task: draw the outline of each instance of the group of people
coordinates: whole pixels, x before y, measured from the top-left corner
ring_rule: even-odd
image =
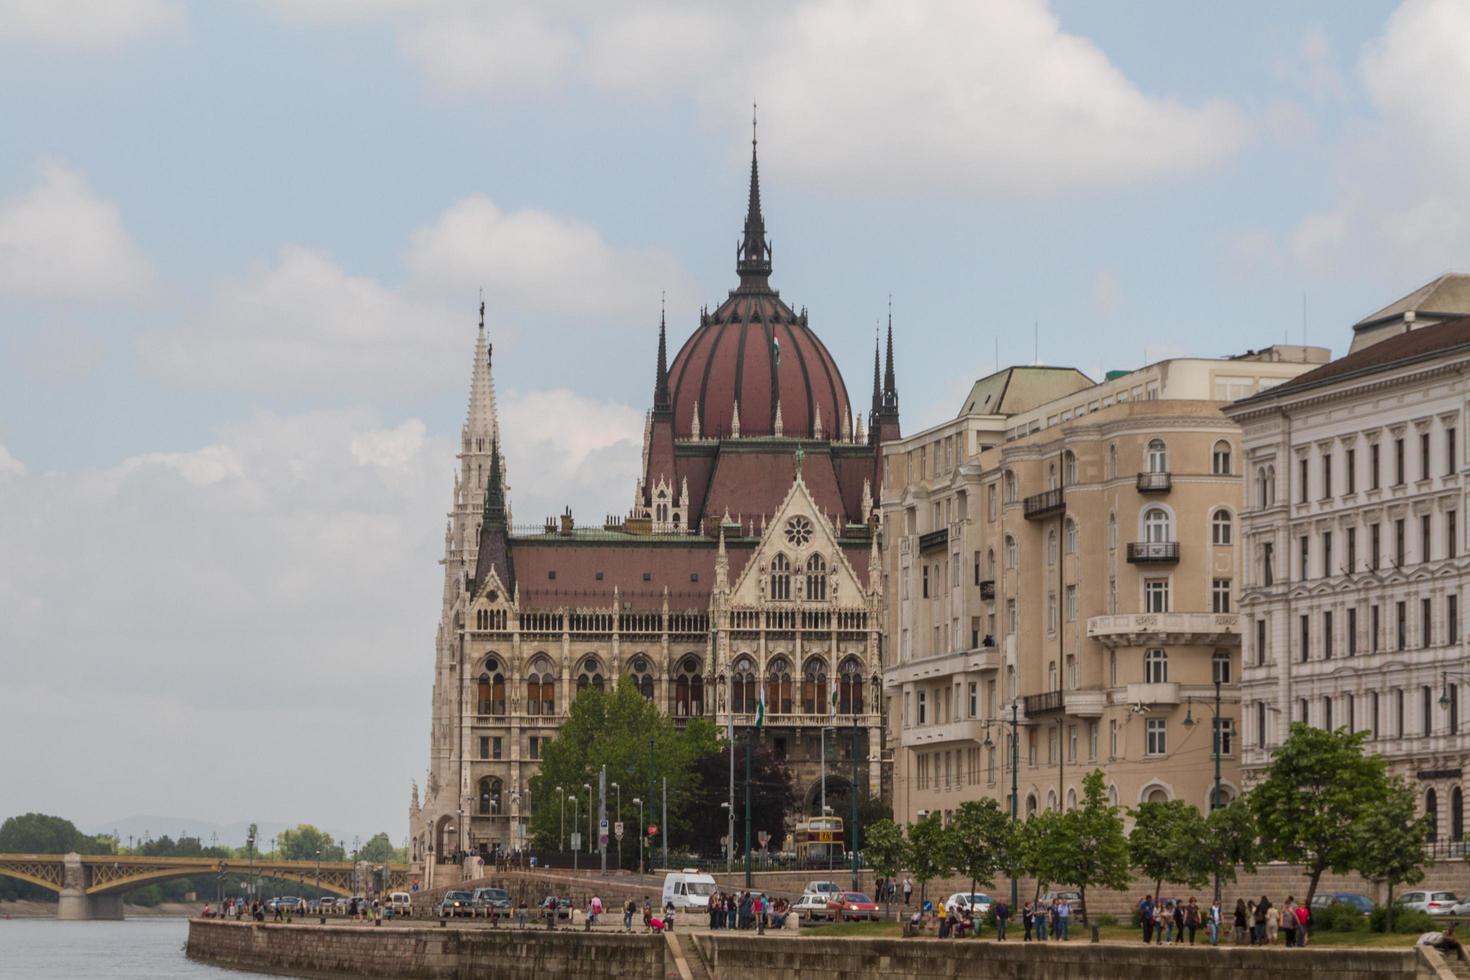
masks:
[[[783,929],[790,911],[790,904],[783,899],[773,901],[763,893],[744,891],[735,893],[718,892],[711,896],[708,908],[709,926],[710,930],[729,929],[749,930],[754,929],[761,934],[768,928]]]
[[[1041,898],[1034,905],[1029,901],[1023,902],[1021,913],[1025,941],[1070,940],[1071,903],[1065,898],[1059,897],[1051,900]],[[1000,918],[997,910],[998,933],[1003,933],[999,925]],[[1005,913],[1009,916],[1008,906]],[[1004,902],[996,904],[1003,906]]]
[[[1195,944],[1198,931],[1205,929],[1210,945],[1217,945],[1221,926],[1221,911],[1217,902],[1206,908],[1201,907],[1196,898],[1191,896],[1187,901],[1167,900],[1161,897],[1146,895],[1137,906],[1144,944],[1170,945],[1183,944]]]
[[[201,913],[203,918],[218,918],[236,920],[243,918],[263,923],[265,916],[265,904],[259,900],[248,901],[232,897],[225,899],[218,909],[207,903]]]
[[[1313,922],[1310,907],[1305,903],[1297,904],[1290,895],[1283,906],[1277,907],[1264,894],[1258,902],[1238,897],[1233,918],[1233,942],[1238,945],[1275,945],[1278,935],[1283,936],[1286,947],[1302,947],[1307,945]]]

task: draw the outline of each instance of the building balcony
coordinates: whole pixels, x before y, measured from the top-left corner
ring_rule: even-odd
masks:
[[[1023,502],[1023,514],[1026,520],[1036,520],[1043,519],[1063,513],[1065,509],[1065,502],[1062,488],[1056,488],[1026,497]]]
[[[1023,696],[1022,701],[1023,711],[1028,718],[1033,718],[1040,715],[1060,712],[1064,710],[1063,693],[1060,689],[1040,694]]]
[[[1240,617],[1236,614],[1222,613],[1172,612],[1167,613],[1118,614],[1093,617],[1087,621],[1087,635],[1107,647],[1123,647],[1153,645],[1169,646],[1173,645],[1236,646],[1240,644]]]
[[[991,579],[983,580],[979,583],[980,597],[983,600],[994,600],[996,596],[996,585],[995,580]]]
[[[1176,706],[1181,702],[1180,685],[1176,683],[1129,683],[1125,689],[1125,700],[1130,707],[1147,712]]]
[[[1163,542],[1130,542],[1127,546],[1127,562],[1135,564],[1177,563],[1180,559],[1180,546],[1178,541],[1165,541]]]
[[[963,742],[968,743],[983,743],[986,736],[985,723],[976,718],[939,724],[905,727],[901,739],[903,748],[927,747],[945,743]]]
[[[1107,704],[1107,692],[1101,689],[1065,691],[1063,697],[1064,710],[1067,715],[1085,718],[1096,718],[1101,717]]]
[[[1171,474],[1167,472],[1141,472],[1137,474],[1136,485],[1138,492],[1148,494],[1155,494],[1168,493],[1172,488]]]
[[[975,649],[937,656],[916,658],[885,669],[883,676],[884,686],[891,689],[909,683],[962,674],[969,674],[998,670],[1001,665],[1001,652],[998,646],[982,646]]]
[[[947,548],[949,537],[949,531],[947,527],[919,535],[919,551],[924,553]]]

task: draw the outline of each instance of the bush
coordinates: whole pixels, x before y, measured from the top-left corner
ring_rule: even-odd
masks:
[[[1414,934],[1441,930],[1440,926],[1433,917],[1422,911],[1409,909],[1395,905],[1393,917],[1393,932],[1398,933]],[[1375,932],[1385,932],[1386,911],[1383,906],[1376,906],[1370,916],[1370,929]]]
[[[1094,924],[1103,927],[1113,927],[1118,925],[1118,919],[1116,915],[1108,914],[1102,914],[1095,917]]]
[[[1313,913],[1313,930],[1350,933],[1368,930],[1369,918],[1355,907],[1342,903],[1335,902]]]

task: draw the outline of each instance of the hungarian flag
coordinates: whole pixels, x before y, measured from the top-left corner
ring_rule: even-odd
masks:
[[[764,684],[758,685],[758,691],[756,719],[756,728],[759,732],[763,727],[766,710],[766,704]]]
[[[835,718],[838,710],[839,696],[839,690],[837,674],[833,674],[831,681],[830,703],[831,705],[831,715]]]
[[[773,336],[772,341],[773,358],[776,369],[779,370],[781,357],[779,337]]]

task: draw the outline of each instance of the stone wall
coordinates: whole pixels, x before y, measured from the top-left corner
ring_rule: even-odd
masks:
[[[191,958],[214,965],[261,972],[316,977],[378,977],[396,980],[443,980],[482,975],[504,980],[545,980],[552,977],[573,977],[585,980],[665,980],[666,941],[661,936],[589,933],[571,930],[460,929],[435,926],[278,924],[258,924],[196,919],[190,922],[187,952]]]
[[[1383,950],[1187,948],[1155,949],[1114,944],[1043,944],[960,943],[931,940],[817,939],[766,938],[753,942],[750,938],[713,933],[693,937],[703,958],[722,980],[813,980],[840,977],[846,980],[928,980],[938,977],[964,977],[968,980],[1116,980],[1287,980],[1330,977],[1334,980],[1437,980],[1436,964],[1415,949]]]

